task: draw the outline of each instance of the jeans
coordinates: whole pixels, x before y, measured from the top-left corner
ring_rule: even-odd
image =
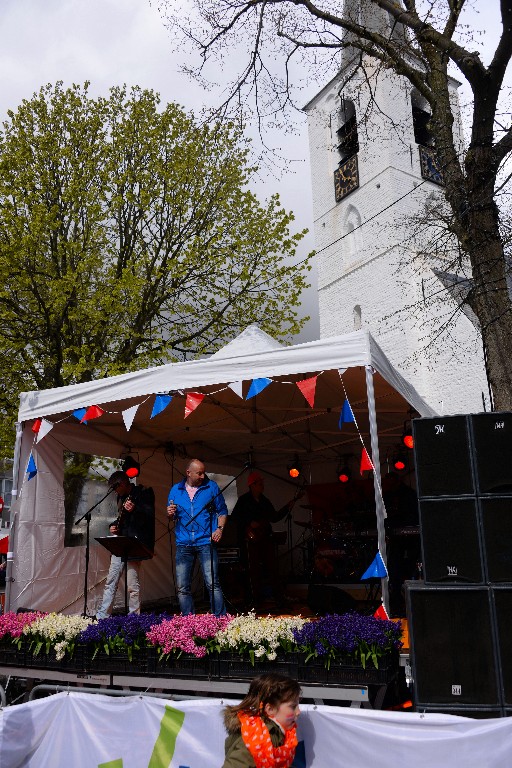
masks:
[[[211,612],[218,616],[226,613],[223,595],[218,578],[218,559],[217,550],[213,546],[213,569],[214,573],[213,584],[213,596],[212,592],[211,562],[212,554],[212,548],[210,544],[200,546],[190,545],[176,545],[176,570],[177,592],[181,613],[186,615],[195,613],[191,590],[192,570],[197,555],[210,600]]]
[[[110,613],[120,579],[123,571],[124,565],[122,558],[117,556],[112,555],[101,604],[96,613],[97,619],[106,618]],[[127,566],[127,586],[129,601],[129,613],[140,613],[140,588],[139,579],[140,561],[128,561]]]

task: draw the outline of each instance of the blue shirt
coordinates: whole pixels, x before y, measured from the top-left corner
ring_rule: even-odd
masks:
[[[186,489],[186,481],[183,480],[171,487],[168,498],[168,504],[172,502],[177,505],[177,511],[174,519],[176,523],[175,532],[176,545],[188,545],[201,546],[211,543],[211,533],[218,528],[218,517],[227,516],[228,512],[224,499],[217,484],[212,480],[205,478],[191,500]]]

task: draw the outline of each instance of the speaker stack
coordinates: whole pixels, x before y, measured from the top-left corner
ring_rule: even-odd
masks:
[[[413,426],[424,578],[424,582],[407,582],[407,602],[413,666],[415,706],[418,710],[444,712],[483,717],[512,715],[512,633],[510,629],[512,613],[512,413],[483,413],[466,416],[454,416],[413,420]]]

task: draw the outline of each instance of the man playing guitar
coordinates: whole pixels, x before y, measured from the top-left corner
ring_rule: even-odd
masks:
[[[124,535],[137,539],[153,553],[155,540],[155,499],[153,489],[140,485],[136,486],[132,484],[126,474],[118,470],[109,477],[109,485],[117,495],[118,519],[109,525],[110,535]],[[96,613],[98,619],[105,618],[109,615],[124,565],[121,557],[112,556],[101,604]],[[141,559],[129,559],[127,563],[127,587],[129,598],[129,613],[140,613],[140,590],[139,575],[141,563]]]
[[[248,575],[245,586],[246,597],[251,606],[257,608],[269,598],[279,604],[283,603],[283,591],[278,572],[275,544],[273,538],[272,524],[281,520],[290,512],[298,495],[276,512],[270,500],[264,494],[264,479],[258,471],[251,471],[247,480],[249,491],[239,498],[228,520],[228,526],[236,525],[238,545],[240,549],[242,565],[246,566],[243,571]]]

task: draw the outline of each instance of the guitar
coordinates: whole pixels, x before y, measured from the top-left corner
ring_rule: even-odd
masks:
[[[117,534],[115,535],[120,535],[120,531],[124,516],[127,511],[125,508],[125,504],[129,501],[134,503],[130,493],[125,499],[119,511],[118,517],[114,523],[117,529]]]
[[[258,520],[252,520],[246,527],[245,534],[246,540],[255,543],[260,543],[271,537],[273,533],[272,525],[268,519],[260,519]],[[303,485],[302,487],[297,488],[292,499],[283,506],[279,511],[278,516],[282,513],[281,517],[287,514],[290,514],[296,501],[303,496],[305,492]]]

